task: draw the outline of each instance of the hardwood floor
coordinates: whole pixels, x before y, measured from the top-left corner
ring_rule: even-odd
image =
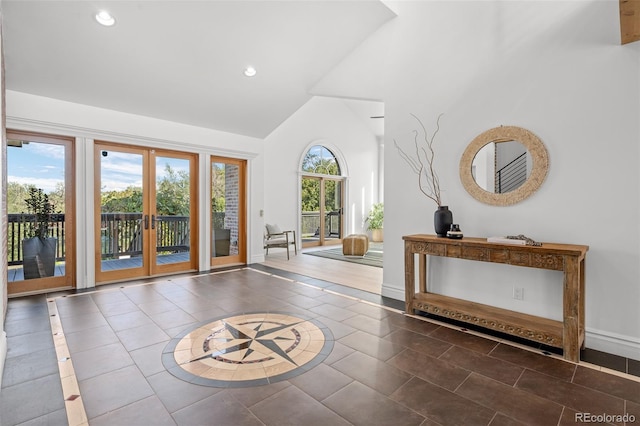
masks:
[[[379,268],[331,259],[327,259],[303,254],[305,252],[318,249],[303,249],[303,251],[298,251],[298,256],[291,253],[290,260],[287,260],[286,251],[283,249],[271,249],[265,260],[264,265],[328,281],[377,294],[381,294],[381,287],[383,280],[383,269]]]

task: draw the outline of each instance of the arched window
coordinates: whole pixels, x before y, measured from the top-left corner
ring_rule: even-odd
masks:
[[[302,159],[301,172],[301,228],[300,232],[303,247],[339,243],[342,238],[344,225],[343,221],[344,211],[344,193],[345,179],[342,174],[338,158],[330,149],[322,145],[312,145]]]
[[[326,147],[319,145],[313,145],[307,152],[303,160],[302,167],[303,172],[328,175],[341,175],[340,167],[334,154]]]

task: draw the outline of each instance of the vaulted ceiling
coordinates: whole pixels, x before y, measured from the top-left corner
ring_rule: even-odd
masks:
[[[7,89],[89,105],[255,137],[264,138],[312,97],[310,89],[364,40],[395,15],[381,1],[229,1],[211,0],[188,1],[40,1],[2,0]],[[102,9],[109,11],[117,21],[108,28],[98,24],[94,16]],[[250,78],[242,74],[246,66],[254,66],[258,74]]]
[[[89,105],[260,138],[264,138],[314,95],[337,95],[324,77],[367,38],[396,15],[380,0],[325,0],[295,1],[245,0],[115,1],[1,0],[7,89]],[[619,0],[621,41],[627,43],[640,40],[640,0]],[[354,101],[344,101],[364,117],[380,114],[380,106]],[[100,10],[108,10],[116,20],[115,26],[103,27],[96,22],[95,15]],[[249,64],[257,69],[256,77],[248,78],[242,72]],[[380,127],[382,119],[368,123]]]

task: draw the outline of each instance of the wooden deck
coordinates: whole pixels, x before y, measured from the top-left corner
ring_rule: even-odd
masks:
[[[107,260],[101,261],[101,269],[105,271],[134,268],[142,267],[142,257],[131,257],[129,258]],[[184,252],[165,255],[157,255],[157,264],[168,264],[188,261],[190,253],[188,252]],[[18,267],[9,269],[8,274],[8,281],[11,282],[20,281],[24,280],[23,267]],[[57,262],[55,269],[54,276],[65,276],[65,262]]]

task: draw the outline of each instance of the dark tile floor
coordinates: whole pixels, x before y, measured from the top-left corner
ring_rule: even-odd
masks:
[[[640,378],[610,374],[584,364],[576,365],[555,357],[444,325],[401,315],[403,303],[313,279],[256,265],[254,269],[160,279],[143,283],[102,287],[98,291],[58,297],[50,303],[43,295],[10,300],[7,312],[8,353],[0,395],[0,425],[59,425],[68,424],[47,304],[56,304],[87,416],[91,425],[438,425],[556,425],[575,424],[578,415],[631,415],[640,424]],[[172,337],[203,321],[223,315],[258,311],[279,311],[311,317],[329,327],[335,341],[331,354],[312,370],[281,382],[256,387],[222,388],[194,385],[167,373],[160,356]],[[636,363],[624,360],[626,372],[638,368]],[[611,423],[624,424],[623,419],[610,418]],[[274,271],[290,280],[276,277]],[[336,292],[349,292],[349,298]]]

